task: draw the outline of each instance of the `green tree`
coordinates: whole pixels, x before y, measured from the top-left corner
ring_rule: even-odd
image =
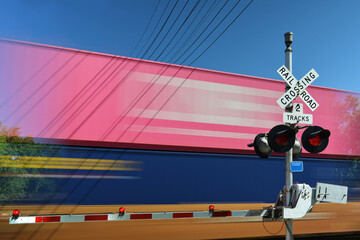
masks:
[[[32,157],[47,156],[53,149],[48,145],[36,143],[32,137],[20,137],[20,127],[9,127],[5,125],[4,126],[0,120],[0,203],[9,202],[26,198],[28,199],[33,197],[37,193],[41,191],[45,191],[49,192],[54,190],[54,185],[52,180],[41,178],[32,178],[30,174],[39,174],[41,170],[34,168],[26,168],[26,165],[32,161]]]

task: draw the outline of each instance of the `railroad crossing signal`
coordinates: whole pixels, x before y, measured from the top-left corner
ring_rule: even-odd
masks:
[[[281,153],[287,152],[291,149],[293,149],[293,159],[297,159],[301,155],[302,149],[301,142],[295,137],[298,130],[305,127],[295,127],[297,123],[310,124],[314,123],[312,114],[303,114],[303,105],[300,103],[294,103],[293,105],[292,112],[283,112],[283,122],[291,125],[278,125],[274,127],[267,133],[261,133],[256,136],[253,143],[248,144],[248,147],[254,147],[256,154],[262,158],[268,158],[273,151]],[[309,85],[318,78],[319,74],[312,68],[299,82],[286,67],[282,66],[277,71],[290,87],[290,89],[282,96],[277,101],[277,102],[281,108],[287,107],[298,95],[313,112],[319,105],[306,90]],[[318,126],[307,126],[302,136],[301,141],[305,150],[311,153],[318,153],[322,151],[327,147],[330,135],[330,131]]]
[[[289,151],[294,145],[296,136],[296,130],[293,128],[287,125],[277,125],[271,129],[268,135],[268,139],[269,145],[271,149],[277,152],[282,153]]]
[[[298,82],[296,79],[288,69],[284,65],[277,70],[279,74],[286,82],[291,88],[283,95],[276,101],[282,109],[289,105],[298,95],[304,102],[313,112],[319,105],[315,100],[306,90],[309,85],[318,78],[318,74],[313,68],[302,78]]]
[[[293,159],[297,159],[301,155],[302,149],[300,141],[296,137],[296,132],[298,131],[296,128],[285,125],[277,125],[270,130],[269,133],[261,133],[256,136],[253,143],[246,145],[249,147],[254,147],[256,153],[259,157],[263,158],[267,158],[271,155],[272,151],[278,152],[279,153],[283,153],[288,151],[293,147]]]
[[[304,132],[302,136],[302,143],[304,147],[308,152],[313,153],[318,153],[324,150],[327,146],[329,141],[330,131],[321,127],[317,126],[309,126]]]
[[[296,133],[298,132],[299,128],[286,125],[277,125],[270,130],[269,133],[263,133],[259,134],[255,137],[254,142],[247,145],[249,147],[254,147],[256,153],[259,157],[263,158],[267,158],[271,155],[272,151],[283,153],[288,151],[293,147],[293,159],[297,159],[301,155],[302,149],[300,142],[296,137]],[[301,138],[301,142],[305,150],[311,153],[318,153],[323,151],[327,146],[329,141],[330,131],[319,126],[307,126]]]

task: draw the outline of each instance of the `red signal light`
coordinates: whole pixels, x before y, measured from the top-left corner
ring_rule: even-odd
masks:
[[[209,207],[209,211],[212,212],[213,212],[215,208],[214,205],[210,205]]]
[[[125,212],[125,208],[124,207],[120,207],[119,209],[119,213],[123,214]]]
[[[311,153],[318,153],[324,151],[327,146],[329,142],[330,131],[319,126],[309,126],[303,133],[301,141],[305,150]]]
[[[319,146],[321,143],[321,137],[318,135],[314,136],[313,138],[309,138],[309,140],[308,140],[311,145],[315,146]]]
[[[270,130],[268,134],[268,144],[270,148],[274,151],[279,153],[283,153],[289,151],[294,146],[295,142],[297,129],[293,127],[286,125],[277,125]]]
[[[287,134],[284,133],[279,136],[280,137],[275,138],[276,143],[278,146],[282,146],[281,147],[286,145],[288,141],[288,137]]]

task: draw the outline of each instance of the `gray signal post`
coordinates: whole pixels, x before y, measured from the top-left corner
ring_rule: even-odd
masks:
[[[286,193],[286,205],[289,206],[290,202],[290,190],[293,184],[293,177],[290,167],[291,169],[291,163],[293,160],[293,149],[291,149],[286,153],[285,170],[285,179],[286,185],[285,189]],[[285,64],[286,68],[290,71],[291,74],[292,70],[292,50],[291,45],[293,41],[293,34],[292,32],[288,32],[284,34],[285,38],[286,49],[285,52]],[[284,219],[286,228],[286,240],[293,240],[293,220],[291,219]],[[290,103],[285,107],[285,112],[292,112],[292,103]],[[288,91],[291,87],[286,82],[285,92]]]

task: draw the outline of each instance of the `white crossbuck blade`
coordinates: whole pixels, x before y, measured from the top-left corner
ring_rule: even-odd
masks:
[[[306,90],[309,85],[318,78],[318,74],[313,68],[302,78],[298,82],[296,79],[286,67],[282,65],[277,71],[279,74],[286,82],[291,88],[277,100],[278,105],[283,109],[293,101],[298,95],[302,99],[307,106],[314,112],[319,105],[315,100]]]

